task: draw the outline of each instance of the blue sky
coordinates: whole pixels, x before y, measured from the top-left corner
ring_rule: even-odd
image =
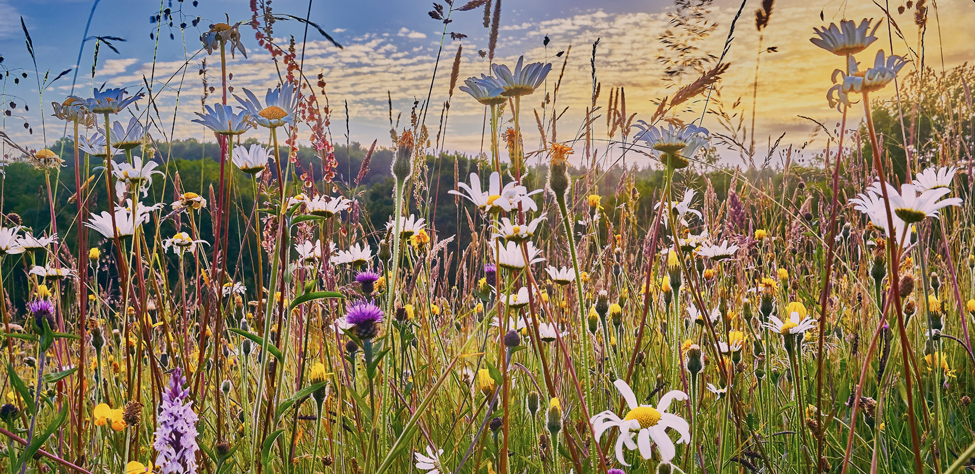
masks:
[[[393,96],[395,112],[407,117],[414,98],[425,99],[440,41],[441,24],[428,17],[429,1],[355,0],[314,2],[311,18],[346,47],[341,51],[326,42],[315,30],[309,31],[305,67],[307,75],[326,74],[334,140],[344,144],[347,101],[352,141],[388,143],[387,92]],[[560,121],[560,140],[573,140],[590,102],[590,56],[594,40],[601,39],[596,63],[603,91],[598,103],[603,106],[611,87],[625,87],[629,110],[644,119],[656,109],[651,101],[672,93],[661,79],[662,69],[655,59],[660,50],[657,36],[668,26],[664,15],[671,1],[618,0],[601,2],[504,0],[497,61],[512,64],[521,54],[531,61],[553,61],[558,71],[562,60],[554,54],[573,45],[559,102],[570,108]],[[181,9],[188,23],[200,15],[199,25],[185,30],[185,50],[182,32],[163,27],[157,51],[149,35],[157,28],[148,19],[159,10],[159,2],[150,0],[100,0],[88,34],[124,37],[127,42],[115,42],[119,55],[102,46],[94,84],[139,88],[152,71],[153,53],[157,53],[153,87],[163,108],[161,129],[175,125],[176,137],[208,139],[207,133],[190,121],[201,107],[199,35],[228,12],[232,21],[250,20],[248,0],[199,0],[199,6],[171,1],[173,10]],[[779,53],[762,56],[756,142],[766,144],[785,131],[784,143],[815,150],[826,144],[803,115],[831,125],[839,116],[825,104],[831,70],[843,66],[837,59],[808,43],[813,27],[827,23],[845,18],[878,17],[880,12],[869,0],[836,1],[778,0],[763,45],[778,47]],[[52,76],[74,65],[93,0],[0,0],[0,52],[8,69],[30,73],[18,86],[7,79],[4,102],[17,102],[13,117],[4,119],[4,130],[24,146],[43,147],[37,90],[19,21],[22,15],[33,37],[40,73],[50,69]],[[478,49],[487,49],[487,32],[481,25],[481,11],[457,13],[448,29],[470,35],[460,43],[447,39],[433,93],[430,126],[436,128],[440,105],[447,99],[447,78],[458,43],[464,46],[460,78],[487,72],[488,62],[477,55]],[[755,4],[746,6],[729,58],[733,65],[722,84],[721,97],[728,106],[742,96],[741,113],[749,111],[758,37],[752,25]],[[483,108],[458,91],[452,99],[445,148],[472,153],[480,152]],[[240,27],[250,57],[227,60],[234,86],[261,91],[276,84],[277,76],[271,57],[259,48],[249,25]],[[947,66],[969,59],[975,33],[962,22],[972,8],[967,2],[939,6]],[[718,54],[739,2],[715,0],[713,15],[719,27],[701,47]],[[93,43],[87,43],[82,57],[76,94],[89,94]],[[50,114],[50,102],[63,100],[70,90],[71,74],[44,92],[45,114]],[[302,1],[274,0],[274,13],[304,16],[308,5]],[[301,40],[302,26],[293,21],[276,23],[275,38],[281,42],[291,33]],[[894,51],[903,55],[912,39],[910,17],[897,18],[909,41],[894,38]],[[47,144],[59,137],[63,127],[48,119]],[[691,103],[686,120],[700,116],[702,103]],[[219,58],[207,58],[213,85]],[[889,49],[885,26],[875,47]],[[535,94],[526,104],[538,110],[542,94]],[[526,132],[526,145],[538,143],[538,133]],[[933,52],[938,40],[929,34],[927,46]],[[180,109],[176,109],[175,88],[181,88]],[[545,34],[553,39],[547,50],[541,47]],[[26,119],[35,131],[30,135],[21,126]],[[704,124],[714,130],[720,126],[707,117]],[[860,61],[871,60],[874,49]]]

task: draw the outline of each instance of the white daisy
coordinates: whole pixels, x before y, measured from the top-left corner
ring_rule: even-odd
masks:
[[[542,217],[536,218],[526,224],[513,224],[510,219],[504,217],[495,225],[496,233],[493,234],[492,238],[504,238],[508,241],[515,242],[521,242],[533,237],[540,223],[545,221],[547,217]]]
[[[243,172],[259,177],[272,157],[269,149],[255,143],[250,146],[249,148],[241,145],[236,146],[233,151],[232,158],[232,162]]]
[[[889,229],[886,210],[886,205],[882,197],[879,193],[879,185],[875,184],[877,186],[872,186],[864,193],[848,201],[853,204],[855,209],[865,214],[873,225],[883,230],[887,237],[894,237],[898,242],[899,246],[904,247],[909,243],[909,236],[906,231],[906,223],[893,212],[891,218],[893,225],[893,229]]]
[[[425,228],[425,219],[421,218],[417,218],[412,213],[408,218],[404,217],[401,217],[399,225],[400,225],[400,236],[403,238],[408,238]],[[396,223],[394,219],[392,219],[387,223],[386,227],[388,231],[395,231]]]
[[[832,107],[838,102],[850,104],[849,95],[854,93],[859,94],[877,91],[883,88],[895,79],[900,69],[906,64],[906,60],[901,56],[893,55],[886,57],[883,50],[879,50],[875,58],[874,66],[863,71],[859,71],[858,64],[852,55],[848,56],[848,64],[849,74],[842,70],[838,69],[833,72],[832,79],[835,85],[828,90],[827,98]]]
[[[201,240],[193,240],[187,232],[178,232],[173,237],[162,240],[164,251],[168,251],[171,247],[174,253],[182,255],[185,252],[194,252],[198,244],[208,244],[208,242]]]
[[[38,276],[42,278],[57,280],[75,276],[75,272],[70,269],[55,267],[49,267],[33,266],[29,273],[29,274]]]
[[[415,452],[415,457],[416,461],[415,466],[418,470],[426,471],[426,474],[439,474],[442,472],[446,472],[443,467],[440,458],[444,451],[440,448],[435,454],[432,448],[428,446],[426,449],[427,455],[423,455],[419,452]]]
[[[343,197],[332,197],[320,195],[313,198],[306,202],[306,209],[309,214],[321,217],[330,218],[348,209],[352,203],[352,201]]]
[[[206,113],[194,113],[200,118],[192,120],[192,122],[202,124],[217,134],[234,136],[242,134],[252,128],[251,117],[248,111],[234,112],[232,106],[220,104],[214,104],[213,106],[205,105],[205,109]]]
[[[55,235],[47,237],[35,237],[32,233],[28,231],[19,239],[19,247],[25,250],[30,251],[42,249],[46,249],[48,246],[57,241],[57,236]]]
[[[465,80],[465,84],[459,87],[460,90],[469,94],[479,102],[484,105],[500,105],[507,101],[507,98],[501,94],[504,87],[496,78],[482,74],[480,78],[472,77]]]
[[[238,295],[243,295],[246,291],[246,286],[240,283],[233,282],[229,282],[224,284],[222,288],[222,292],[223,296]]]
[[[922,193],[926,191],[938,188],[946,188],[950,186],[958,169],[955,167],[942,167],[940,168],[930,167],[915,176],[911,183],[918,191]]]
[[[715,395],[717,399],[721,399],[725,396],[727,392],[727,388],[723,387],[717,387],[710,383],[708,383],[707,388],[711,393]]]
[[[348,250],[339,251],[333,261],[334,264],[366,264],[370,262],[372,258],[371,249],[369,245],[360,243],[351,245]]]
[[[839,27],[834,23],[825,28],[813,28],[818,38],[811,38],[810,41],[817,46],[839,56],[845,56],[860,53],[878,39],[875,34],[881,23],[879,22],[870,30],[872,19],[863,19],[858,26],[853,20],[841,20]]]
[[[700,218],[702,217],[701,212],[691,208],[691,204],[696,193],[693,189],[687,188],[684,193],[681,201],[672,201],[671,206],[674,213],[676,213],[676,221],[684,226],[688,225],[686,218],[686,214],[692,214]],[[664,215],[662,219],[665,228],[669,228],[669,219]],[[662,203],[655,204],[654,210],[658,210]]]
[[[805,308],[801,304],[793,303],[788,305],[786,309],[789,313],[788,318],[784,321],[775,316],[770,316],[769,321],[765,326],[770,329],[783,335],[795,335],[803,333],[815,327],[816,323],[815,320],[807,316]]]
[[[899,192],[888,183],[888,196],[891,207],[896,215],[909,224],[917,223],[928,217],[937,218],[939,209],[950,206],[960,206],[963,201],[959,198],[949,198],[938,201],[943,197],[951,192],[951,188],[943,187],[938,187],[921,192],[912,184],[903,184]]]
[[[703,312],[698,309],[696,305],[692,304],[687,306],[688,315],[691,321],[700,324],[707,324],[703,318]],[[721,315],[719,309],[716,307],[711,310],[708,318],[712,324],[717,322]]]
[[[123,125],[122,123],[117,121],[112,124],[112,146],[123,150],[127,150],[139,147],[142,143],[144,128],[137,117],[131,117],[127,125]]]
[[[613,383],[629,405],[629,411],[622,419],[610,410],[594,415],[590,421],[595,431],[595,437],[598,441],[605,431],[615,427],[620,429],[620,435],[616,444],[616,455],[620,463],[629,466],[625,459],[623,448],[640,451],[642,457],[649,460],[652,456],[652,445],[656,444],[663,462],[670,462],[676,454],[676,448],[666,431],[669,428],[677,431],[680,436],[676,443],[688,443],[690,439],[689,426],[688,422],[679,416],[666,412],[672,401],[682,401],[688,398],[687,393],[675,390],[662,395],[656,407],[639,404],[634,393],[625,381],[618,380]],[[634,442],[634,434],[638,440]]]
[[[566,285],[574,281],[576,277],[574,269],[569,267],[564,267],[558,268],[554,266],[549,266],[546,271],[552,280],[557,284]]]
[[[526,265],[520,244],[508,241],[505,245],[500,245],[496,250],[496,254],[497,260],[501,266],[510,269],[523,269]],[[533,264],[546,260],[540,256],[541,250],[536,248],[532,242],[527,243],[528,264]]]
[[[458,187],[465,192],[452,190],[447,193],[460,196],[473,202],[477,207],[485,212],[503,211],[507,212],[517,208],[520,202],[524,211],[530,211],[537,210],[537,206],[530,196],[542,191],[538,190],[529,193],[526,187],[520,186],[513,182],[508,183],[502,187],[500,174],[494,171],[489,178],[489,184],[487,190],[482,190],[479,176],[475,173],[471,173],[470,178],[471,184],[458,183]]]
[[[503,89],[500,91],[492,90],[491,94],[499,94],[507,97],[527,95],[532,93],[545,79],[552,67],[551,63],[532,63],[524,66],[524,57],[519,57],[519,59],[513,72],[510,70],[507,65],[495,64],[492,67],[497,82]]]
[[[23,253],[25,249],[21,245],[20,238],[17,233],[21,227],[6,228],[8,227],[0,227],[0,256],[18,254]]]
[[[272,128],[287,124],[294,125],[295,111],[299,97],[291,83],[287,82],[277,89],[268,89],[263,105],[254,93],[245,88],[244,93],[246,98],[234,95],[244,110],[248,112],[255,123],[268,128]]]
[[[568,331],[560,331],[554,324],[544,323],[539,323],[539,335],[540,339],[544,342],[551,342],[556,340],[559,336],[564,337],[568,335]]]
[[[523,286],[515,293],[506,295],[502,295],[508,306],[514,309],[521,308],[529,304],[530,300],[529,289]]]
[[[729,245],[727,239],[720,245],[703,244],[697,251],[697,255],[714,260],[721,260],[733,257],[739,249],[739,247],[735,245]]]
[[[164,175],[161,171],[156,170],[158,163],[150,160],[144,161],[142,157],[137,156],[133,156],[131,164],[126,161],[118,163],[114,163],[112,171],[117,180],[116,185],[116,191],[120,194],[124,193],[127,185],[131,185],[133,189],[137,189],[141,191],[143,197],[147,195],[149,186],[153,175]]]

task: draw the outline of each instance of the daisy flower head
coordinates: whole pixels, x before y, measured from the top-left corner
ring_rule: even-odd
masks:
[[[38,266],[33,266],[29,273],[31,275],[35,275],[45,279],[59,280],[70,277],[74,277],[75,273],[73,270],[59,267],[54,267],[48,266],[44,267]]]
[[[241,37],[239,30],[240,22],[230,26],[229,21],[226,23],[218,23],[210,25],[210,29],[202,34],[200,38],[204,48],[208,54],[212,54],[214,50],[220,48],[220,45],[229,46],[229,51],[233,58],[235,50],[239,51],[246,59],[246,50],[241,41]]]
[[[546,271],[552,280],[554,282],[561,285],[567,285],[574,281],[576,277],[574,269],[570,267],[563,267],[559,268],[554,266],[549,266]]]
[[[350,246],[348,250],[339,251],[332,263],[339,264],[367,265],[371,261],[372,257],[371,249],[368,244],[357,243]]]
[[[910,241],[910,237],[906,231],[907,225],[896,213],[892,213],[891,218],[893,225],[893,229],[889,228],[887,218],[886,205],[883,198],[880,194],[879,183],[874,183],[867,191],[850,200],[855,209],[866,215],[872,225],[884,231],[886,237],[894,237],[902,248],[906,246]]]
[[[523,56],[520,56],[518,61],[513,71],[506,65],[497,64],[491,65],[496,78],[497,83],[501,88],[500,92],[496,89],[491,91],[492,94],[496,93],[501,96],[512,97],[527,95],[531,94],[546,78],[552,67],[551,63],[532,63],[525,65]]]
[[[27,251],[31,251],[45,249],[49,246],[57,241],[57,237],[56,235],[45,237],[35,237],[32,233],[28,231],[19,239],[19,247]]]
[[[56,169],[64,166],[64,162],[58,154],[49,149],[42,149],[28,156],[28,160],[35,168],[35,169],[48,170]]]
[[[134,95],[127,97],[127,90],[123,88],[114,88],[106,89],[105,88],[92,90],[92,98],[84,99],[74,95],[69,97],[83,102],[90,112],[94,114],[116,114],[135,102],[143,96],[141,90]]]
[[[503,104],[508,99],[500,93],[505,88],[496,78],[488,76],[482,74],[480,78],[475,77],[471,77],[465,80],[465,84],[459,87],[460,90],[469,94],[476,100],[483,105],[491,105],[491,106]]]
[[[530,196],[539,192],[538,190],[529,193],[526,187],[518,185],[513,182],[507,184],[502,187],[501,182],[501,175],[497,172],[492,172],[489,178],[489,184],[487,189],[482,189],[479,176],[475,173],[471,173],[470,178],[471,184],[458,183],[458,187],[464,192],[452,190],[447,193],[457,195],[469,200],[484,212],[490,212],[511,211],[518,208],[519,203],[524,211],[537,210],[537,206]]]
[[[716,398],[720,400],[725,396],[727,392],[727,388],[723,387],[717,387],[710,383],[707,383],[707,389],[713,394],[714,394]]]
[[[114,164],[112,171],[117,180],[116,187],[119,194],[123,194],[127,185],[140,191],[143,197],[147,195],[149,186],[153,175],[164,175],[161,171],[157,170],[158,164],[151,160],[145,160],[141,157],[137,156],[132,156],[132,163],[125,161]]]
[[[245,88],[244,91],[245,99],[235,94],[234,96],[245,110],[250,114],[252,120],[259,125],[269,128],[275,128],[286,124],[294,125],[295,115],[295,108],[297,107],[298,95],[292,83],[288,82],[275,89],[268,89],[263,104],[254,93]]]
[[[617,458],[621,464],[629,466],[625,459],[624,448],[631,450],[638,450],[644,459],[650,459],[652,455],[652,447],[656,443],[662,462],[670,462],[676,454],[675,444],[667,433],[668,429],[675,430],[680,436],[676,444],[688,443],[690,439],[689,426],[688,422],[682,418],[667,411],[672,401],[682,401],[688,398],[687,394],[681,391],[674,390],[663,395],[656,406],[640,405],[633,391],[625,381],[619,379],[613,383],[627,402],[629,410],[622,419],[612,411],[605,411],[592,417],[591,422],[595,431],[595,437],[598,441],[604,432],[611,428],[617,428],[621,431],[615,449]]]
[[[218,135],[236,136],[242,134],[253,127],[250,121],[251,115],[249,111],[245,110],[235,113],[232,106],[217,103],[212,106],[206,104],[205,109],[206,113],[194,113],[199,117],[191,122],[198,123],[205,126]]]
[[[131,117],[125,126],[120,121],[115,121],[112,126],[112,146],[124,150],[129,150],[141,146],[143,138],[144,130],[142,125],[137,117]]]
[[[727,239],[719,245],[715,245],[707,244],[703,245],[697,250],[697,254],[702,257],[708,258],[713,260],[718,261],[734,257],[739,249],[739,247],[735,245],[729,245]]]
[[[20,237],[18,234],[20,227],[0,227],[0,256],[18,254],[23,253],[25,250],[21,244]]]
[[[416,233],[425,228],[425,219],[416,217],[416,216],[412,214],[408,217],[401,217],[399,224],[400,226],[400,237],[408,239],[409,238]],[[396,223],[395,219],[391,219],[386,226],[387,231],[395,231]]]
[[[675,215],[676,221],[683,226],[689,225],[686,219],[687,214],[695,215],[700,219],[702,216],[701,212],[692,208],[691,205],[696,194],[696,191],[688,187],[684,192],[681,201],[671,201],[671,207],[672,211]],[[665,228],[669,228],[669,219],[665,217],[662,219]],[[663,204],[659,202],[654,205],[654,210],[658,209]],[[704,236],[708,235],[705,230]]]
[[[695,304],[689,304],[687,307],[688,315],[691,321],[705,326],[704,312],[699,310]],[[718,321],[721,315],[719,308],[715,307],[710,312],[708,319],[712,324]]]
[[[513,270],[519,270],[530,264],[541,262],[545,260],[540,254],[543,253],[531,242],[527,242],[527,247],[528,261],[526,262],[520,245],[514,242],[509,241],[504,245],[499,245],[495,250],[497,260],[501,267]]]
[[[940,200],[952,191],[948,187],[936,187],[922,192],[913,184],[903,184],[899,192],[892,185],[887,184],[890,204],[896,215],[908,224],[914,224],[922,221],[927,217],[937,218],[940,209],[950,206],[960,206],[962,202],[961,198],[949,198]]]
[[[439,474],[445,471],[439,457],[443,454],[444,450],[440,449],[435,452],[433,450],[430,446],[426,446],[426,455],[424,455],[419,452],[415,452],[415,457],[416,461],[415,466],[418,470],[427,472],[425,474]]]
[[[539,323],[539,335],[540,339],[544,342],[551,342],[556,340],[559,336],[564,337],[568,335],[568,331],[561,331],[555,324],[545,323]]]
[[[634,126],[640,130],[635,139],[645,142],[660,154],[660,160],[665,164],[675,169],[681,169],[689,166],[689,160],[695,157],[699,150],[708,144],[707,138],[709,134],[707,129],[693,125],[686,125],[682,127],[676,127],[672,124],[668,124],[667,128],[652,126],[641,120]]]
[[[525,224],[514,224],[507,217],[503,217],[500,222],[497,222],[496,228],[496,233],[493,234],[493,238],[503,238],[507,241],[519,243],[527,240],[533,237],[539,225],[547,218],[543,217],[536,218]]]
[[[233,151],[232,158],[233,163],[243,172],[259,177],[271,159],[271,154],[269,149],[255,143],[247,147],[240,145],[236,146]]]
[[[803,334],[816,326],[815,320],[808,316],[807,310],[802,303],[796,302],[790,302],[787,306],[785,311],[787,315],[784,320],[780,319],[776,316],[770,316],[770,322],[765,324],[766,327],[781,334],[785,339],[786,350],[790,351],[794,348],[795,336]]]
[[[186,192],[180,196],[178,200],[172,203],[172,207],[175,209],[182,209],[186,208],[196,210],[206,208],[207,204],[207,200],[196,193],[192,192]]]
[[[848,56],[848,65],[849,73],[838,69],[834,71],[832,78],[834,85],[828,90],[827,98],[832,108],[838,103],[850,104],[849,95],[874,92],[882,89],[896,78],[899,71],[907,63],[903,57],[896,55],[885,56],[884,50],[879,50],[876,56],[874,66],[863,71],[859,70],[858,64],[852,55]]]
[[[814,28],[814,32],[817,36],[810,39],[813,44],[838,56],[846,56],[860,53],[877,40],[875,34],[881,23],[879,22],[871,28],[872,19],[863,19],[858,26],[853,20],[841,20],[839,26],[832,22],[828,27]]]
[[[246,291],[246,286],[241,283],[235,282],[228,282],[223,285],[222,290],[222,295],[225,297],[233,295],[243,295]]]
[[[83,101],[77,98],[69,97],[62,102],[52,102],[52,106],[54,111],[53,116],[59,119],[70,122],[76,122],[82,125],[89,126],[93,126],[95,122],[95,118],[89,111]]]
[[[117,207],[114,213],[116,227],[113,227],[112,214],[104,211],[97,215],[93,213],[85,224],[86,226],[102,235],[106,239],[114,239],[116,228],[118,233],[119,237],[128,237],[133,235],[136,227],[141,225],[150,219],[150,214],[142,210],[141,206],[138,212],[138,219],[134,219],[130,208],[121,207]]]
[[[380,330],[384,317],[382,310],[376,306],[370,301],[360,300],[348,304],[346,308],[345,322],[356,336],[363,340],[370,340],[377,336]]]
[[[306,204],[306,209],[309,214],[320,217],[330,218],[348,209],[352,203],[352,201],[343,197],[334,197],[319,195],[309,200]]]
[[[80,150],[93,157],[98,157],[105,158],[107,151],[107,142],[104,135],[96,132],[87,137],[83,136],[79,137],[79,146]],[[122,151],[114,148],[112,150],[113,156],[120,153]]]
[[[943,167],[939,168],[929,167],[923,171],[915,175],[911,184],[916,188],[917,192],[921,193],[938,188],[946,188],[950,187],[957,172],[958,167]]]
[[[194,252],[198,244],[208,244],[208,242],[201,240],[193,240],[187,232],[178,232],[171,237],[162,241],[164,250],[167,251],[172,247],[174,253],[181,255],[187,251],[191,253]]]
[[[529,304],[530,300],[529,289],[523,286],[515,293],[503,295],[507,304],[511,308],[516,309],[521,308]]]

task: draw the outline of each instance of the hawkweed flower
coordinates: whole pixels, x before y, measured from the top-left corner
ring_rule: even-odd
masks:
[[[419,452],[414,453],[416,461],[415,466],[418,470],[427,472],[425,474],[438,474],[446,472],[441,462],[440,457],[443,454],[444,450],[440,449],[435,453],[431,447],[427,445],[426,450],[427,455],[424,455]]]
[[[298,95],[291,83],[286,83],[275,89],[268,89],[263,104],[254,93],[245,88],[244,92],[245,98],[234,95],[244,110],[250,114],[252,120],[259,125],[269,128],[275,128],[287,124],[294,125],[295,115],[295,108],[297,107]]]
[[[525,65],[523,55],[518,61],[513,72],[507,65],[496,64],[491,66],[496,78],[495,87],[500,86],[502,90],[494,89],[489,93],[509,97],[513,97],[531,94],[546,78],[552,67],[551,63],[533,63]]]
[[[915,175],[911,183],[915,188],[918,193],[923,193],[930,190],[940,188],[949,188],[958,170],[958,167],[942,167],[940,168],[930,167]]]
[[[503,86],[496,78],[488,76],[482,74],[480,78],[474,77],[467,78],[464,85],[459,87],[460,90],[469,94],[481,104],[490,106],[503,104],[507,99],[504,95],[500,95],[503,90]]]
[[[666,165],[675,169],[681,169],[689,166],[689,160],[695,157],[699,150],[707,145],[707,138],[709,133],[706,128],[690,125],[679,127],[669,124],[667,128],[652,126],[641,120],[634,126],[642,131],[635,138],[645,142],[660,154],[660,160]]]
[[[256,143],[247,147],[239,145],[234,148],[232,156],[232,161],[241,171],[259,178],[271,158],[270,150]]]
[[[546,413],[546,426],[553,438],[556,438],[562,427],[562,411],[560,402],[558,398],[553,397],[550,401],[550,406]]]
[[[173,252],[181,255],[187,252],[194,252],[198,244],[208,244],[208,242],[201,240],[193,240],[187,232],[177,232],[173,237],[162,240],[164,252],[172,248]]]
[[[189,389],[184,387],[186,380],[182,373],[181,368],[177,367],[170,374],[170,381],[163,393],[162,402],[160,406],[153,448],[159,453],[155,464],[159,467],[161,474],[195,474],[197,469],[196,456],[198,450],[197,439],[197,426],[198,417],[192,408],[193,401],[189,400]]]
[[[360,339],[364,341],[371,341],[379,332],[384,319],[383,312],[371,302],[360,300],[347,305],[346,310],[345,323],[349,326],[351,331]]]
[[[124,431],[126,424],[124,421],[124,411],[122,408],[112,409],[109,405],[102,403],[95,407],[92,414],[95,426],[110,426],[114,431],[119,432]]]
[[[115,121],[112,126],[112,146],[122,150],[129,150],[141,146],[143,140],[144,130],[142,125],[137,117],[131,117],[127,125],[123,125],[121,122]]]
[[[123,88],[114,88],[110,89],[97,89],[93,90],[91,99],[83,99],[77,96],[70,96],[69,98],[82,101],[91,113],[96,114],[114,114],[118,113],[141,98],[143,94],[141,90],[132,96],[126,97],[128,91]]]
[[[333,261],[334,264],[352,264],[358,266],[366,265],[371,261],[372,257],[371,249],[368,244],[357,243],[350,246],[348,250],[338,251],[334,260]]]
[[[246,59],[246,50],[241,40],[241,36],[239,32],[240,21],[230,26],[229,21],[226,23],[218,23],[210,25],[210,29],[202,34],[200,38],[204,48],[208,54],[212,54],[214,50],[219,48],[221,44],[226,46],[229,45],[229,50],[232,56],[234,55],[234,50],[238,50]]]
[[[616,456],[620,463],[629,467],[624,455],[624,447],[630,450],[639,450],[642,457],[649,460],[652,456],[652,445],[657,444],[662,462],[669,462],[676,454],[676,447],[665,430],[671,429],[680,433],[678,444],[690,442],[689,424],[683,418],[667,412],[672,401],[683,401],[689,397],[685,392],[675,390],[668,392],[661,397],[656,407],[648,405],[640,405],[633,391],[625,381],[618,380],[613,383],[627,402],[629,410],[622,419],[612,411],[605,411],[592,417],[591,422],[595,431],[595,437],[598,441],[605,431],[614,427],[620,429],[620,435],[616,444]]]
[[[488,369],[479,369],[477,373],[476,382],[477,390],[479,391],[487,398],[492,396],[496,388],[496,381],[492,378]]]
[[[242,134],[252,128],[251,121],[252,117],[250,111],[244,109],[236,114],[231,106],[217,103],[212,106],[206,104],[205,109],[206,113],[195,113],[199,118],[192,120],[193,123],[198,123],[205,126],[218,135],[236,136]]]
[[[353,201],[340,196],[334,197],[320,195],[311,199],[305,203],[307,213],[319,217],[330,218],[348,209]]]
[[[562,285],[567,285],[573,282],[576,278],[575,271],[570,267],[561,267],[549,266],[546,271],[553,282]]]
[[[20,254],[25,251],[21,244],[20,237],[18,234],[20,227],[0,227],[0,256],[7,255]]]
[[[814,33],[818,36],[810,39],[813,44],[838,56],[847,56],[860,53],[877,40],[875,33],[880,25],[880,21],[870,29],[872,19],[863,19],[858,26],[853,20],[841,20],[839,26],[833,23],[823,28],[814,28]]]
[[[131,461],[127,463],[125,470],[125,474],[152,474],[151,468],[146,466],[140,462],[136,461]]]
[[[492,238],[503,238],[507,241],[519,243],[534,237],[536,230],[541,223],[547,219],[543,217],[536,218],[525,224],[513,224],[510,219],[503,217],[495,227],[496,232],[492,236]]]
[[[68,97],[62,102],[52,102],[52,107],[54,111],[53,116],[61,120],[70,122],[74,122],[87,127],[93,126],[95,122],[95,118],[88,110],[84,102],[78,98]]]
[[[524,268],[528,265],[544,261],[545,259],[540,256],[542,252],[531,242],[527,242],[527,249],[528,261],[526,262],[520,245],[514,242],[509,241],[504,246],[499,246],[495,249],[496,259],[501,267],[513,270],[519,270]]]
[[[739,249],[739,247],[735,245],[729,245],[727,240],[724,240],[721,245],[715,245],[707,244],[703,245],[697,250],[697,254],[702,257],[708,258],[712,260],[718,261],[734,257]]]

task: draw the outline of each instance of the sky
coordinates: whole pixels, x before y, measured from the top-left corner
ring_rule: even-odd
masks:
[[[124,38],[113,42],[118,54],[101,45],[94,79],[91,72],[95,41],[84,42],[80,63],[77,59],[94,0],[0,0],[0,65],[10,73],[3,86],[4,108],[12,113],[3,119],[3,130],[22,146],[36,148],[51,144],[64,134],[64,125],[49,117],[52,101],[61,101],[71,93],[74,70],[79,72],[73,93],[88,96],[93,84],[138,89],[151,80],[163,122],[154,134],[158,140],[172,128],[176,138],[213,139],[201,126],[190,122],[202,108],[201,60],[206,59],[212,85],[218,85],[219,55],[206,57],[198,38],[215,21],[249,21],[250,11],[247,0],[162,1],[175,13],[177,28],[162,27],[158,43],[149,36],[158,28],[149,18],[160,10],[160,2],[145,0],[100,0],[95,7],[88,35]],[[340,2],[319,0],[312,3],[310,18],[345,47],[339,50],[311,28],[305,48],[304,68],[308,77],[324,74],[331,113],[331,132],[335,143],[345,143],[347,122],[352,141],[390,146],[388,96],[393,99],[393,115],[402,114],[405,127],[414,100],[426,100],[439,48],[444,43],[426,124],[436,130],[447,94],[451,63],[459,45],[463,45],[460,79],[489,72],[489,62],[477,53],[488,48],[488,32],[482,25],[482,11],[455,12],[447,31],[468,34],[462,41],[442,40],[443,24],[428,17],[429,0],[359,0]],[[601,87],[597,114],[605,111],[611,88],[624,87],[628,112],[647,120],[656,108],[655,101],[676,91],[663,80],[659,35],[668,28],[667,12],[675,8],[670,0],[503,1],[496,62],[513,66],[518,58],[555,63],[544,90],[551,90],[566,57],[555,55],[571,47],[558,100],[560,109],[569,107],[559,120],[559,141],[576,140],[592,94],[591,57],[594,41],[599,40],[594,62]],[[825,148],[825,136],[811,119],[834,129],[841,115],[827,106],[826,95],[833,70],[844,67],[843,60],[810,44],[813,28],[846,19],[883,18],[884,12],[871,0],[780,0],[775,2],[770,22],[761,39],[762,48],[775,47],[775,52],[758,54],[760,37],[753,24],[758,1],[747,0],[726,60],[731,65],[709,105],[720,102],[750,129],[753,86],[759,57],[755,139],[760,158],[781,135],[778,153],[790,146],[806,158]],[[975,17],[975,3],[955,0],[932,11],[925,43],[928,65],[948,68],[971,59],[975,34],[965,20]],[[485,109],[461,91],[453,93],[443,148],[470,154],[481,152]],[[261,92],[277,84],[277,70],[268,53],[258,46],[252,27],[240,26],[248,56],[228,59],[232,86]],[[718,24],[712,35],[699,44],[702,50],[719,55],[740,1],[714,0],[710,17]],[[893,19],[903,36],[893,35],[893,51],[899,55],[918,48],[912,10],[898,15],[898,0],[890,0]],[[531,109],[541,110],[543,91],[526,98],[521,109],[527,150],[538,148],[539,136]],[[21,17],[31,35],[40,77],[50,70],[49,79],[68,68],[73,71],[43,90],[43,107],[21,25]],[[309,3],[297,0],[274,0],[274,13],[305,17]],[[891,52],[886,21],[877,32],[880,39],[857,59],[868,66],[879,48]],[[273,36],[280,42],[293,34],[301,47],[302,25],[292,21],[277,22]],[[701,119],[703,96],[679,109],[677,116],[686,121]],[[605,117],[595,124],[597,156],[607,150]],[[703,123],[715,135],[729,133],[712,115],[705,115]],[[739,164],[738,154],[718,144],[723,163]],[[180,17],[188,23],[200,16],[198,26],[179,30]],[[854,108],[850,120],[860,120],[863,110]],[[18,85],[11,81],[26,72]],[[917,65],[906,65],[903,75]],[[619,151],[618,144],[607,156]]]

